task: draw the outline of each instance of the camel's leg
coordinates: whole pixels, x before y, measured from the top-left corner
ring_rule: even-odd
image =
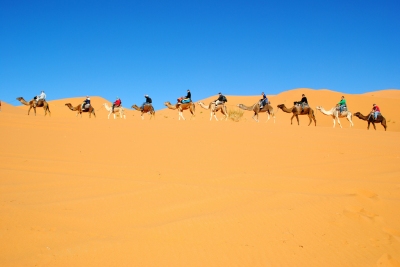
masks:
[[[335,128],[336,120],[334,116],[333,119],[333,128]]]
[[[266,121],[267,123],[270,119],[270,115],[267,111],[267,121]]]
[[[341,129],[342,127],[341,123],[338,116],[337,118],[338,123],[340,126]]]
[[[114,114],[114,119],[116,119],[116,114],[114,112],[113,116]]]
[[[214,111],[214,116],[216,120],[217,121],[218,121],[217,117],[215,112]]]
[[[352,121],[351,116],[349,113],[346,118],[347,118],[347,119],[350,123],[350,127],[353,127],[354,125]]]
[[[375,131],[376,129],[376,127],[374,122],[372,122],[372,124],[374,128]]]
[[[145,112],[141,112],[141,119],[144,120],[144,115],[143,117],[144,113]]]
[[[294,123],[292,121],[295,116],[295,114],[293,114],[293,116],[291,118],[291,125]]]
[[[299,119],[297,114],[296,117],[298,124],[299,126]]]

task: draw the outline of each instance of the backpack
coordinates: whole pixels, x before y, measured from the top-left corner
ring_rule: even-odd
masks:
[[[227,102],[227,99],[224,95],[223,97],[223,101],[226,102]]]

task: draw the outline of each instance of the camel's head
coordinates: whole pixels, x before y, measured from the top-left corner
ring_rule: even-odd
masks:
[[[317,106],[316,108],[317,110],[321,110],[322,106]]]
[[[69,103],[64,104],[67,106],[71,106],[71,104]]]
[[[279,107],[277,108],[284,109],[282,108],[286,105],[282,104],[280,104],[276,106]]]
[[[353,114],[355,116],[360,118],[361,114],[360,112],[357,112]]]
[[[170,105],[172,104],[168,101],[163,104],[166,106]]]
[[[20,101],[24,98],[21,97],[17,97],[16,100]]]

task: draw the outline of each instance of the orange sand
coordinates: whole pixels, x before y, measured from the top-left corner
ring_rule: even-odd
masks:
[[[251,119],[252,113],[248,111],[241,122],[208,120],[210,113],[196,105],[196,116],[194,120],[178,121],[177,111],[165,109],[157,112],[155,120],[140,120],[140,112],[127,110],[127,119],[108,119],[105,109],[100,107],[106,100],[99,97],[91,98],[98,118],[88,119],[88,113],[79,118],[63,104],[67,102],[78,105],[83,98],[49,101],[52,117],[44,117],[44,110],[38,107],[37,116],[27,116],[27,106],[16,107],[3,103],[0,115],[0,135],[2,142],[0,169],[0,250],[0,266],[400,266],[400,119],[394,108],[398,106],[399,91],[389,90],[359,95],[345,95],[351,111],[367,114],[373,102],[379,105],[389,123],[387,133],[380,124],[376,130],[366,130],[367,123],[353,116],[355,127],[351,130],[347,121],[342,118],[343,129],[332,127],[332,119],[316,110],[317,126],[307,126],[308,118],[300,115],[300,126],[290,124],[290,114],[278,111],[275,124],[271,121],[265,124],[266,114],[260,114],[260,124]],[[288,106],[305,92],[312,107],[322,105],[327,109],[333,107],[343,94],[326,90],[296,89],[269,98],[274,106],[283,102]],[[258,96],[244,97],[228,96],[229,109],[240,103],[251,105],[257,101]],[[189,118],[189,111],[184,111],[184,117]]]

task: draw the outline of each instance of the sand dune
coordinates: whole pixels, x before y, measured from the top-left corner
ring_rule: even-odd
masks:
[[[0,137],[3,142],[0,154],[0,202],[1,266],[400,266],[400,152],[400,139],[394,98],[380,94],[347,95],[350,111],[367,113],[374,101],[380,106],[383,114],[391,122],[386,133],[379,124],[376,131],[366,129],[366,123],[354,117],[355,128],[349,129],[347,121],[342,120],[343,128],[332,129],[332,119],[317,112],[317,126],[307,126],[307,118],[300,117],[300,126],[290,124],[290,115],[279,111],[275,122],[265,123],[266,115],[262,114],[260,124],[251,119],[251,112],[245,112],[242,122],[209,122],[210,112],[197,106],[195,120],[178,121],[177,111],[164,109],[156,112],[156,120],[140,120],[140,112],[128,110],[127,120],[107,119],[107,112],[100,106],[108,100],[98,97],[91,98],[98,118],[89,119],[86,113],[81,119],[63,105],[68,102],[78,106],[82,98],[48,101],[53,115],[47,118],[39,108],[37,116],[27,116],[27,106],[16,107],[3,103],[0,115]],[[297,89],[269,97],[274,107],[280,103],[290,104],[305,92],[313,108],[318,105],[331,108],[340,98],[341,93],[324,90]],[[229,109],[239,103],[252,104],[258,100],[258,96],[228,96]],[[397,92],[387,91],[389,96]],[[215,96],[202,101],[211,101]]]

